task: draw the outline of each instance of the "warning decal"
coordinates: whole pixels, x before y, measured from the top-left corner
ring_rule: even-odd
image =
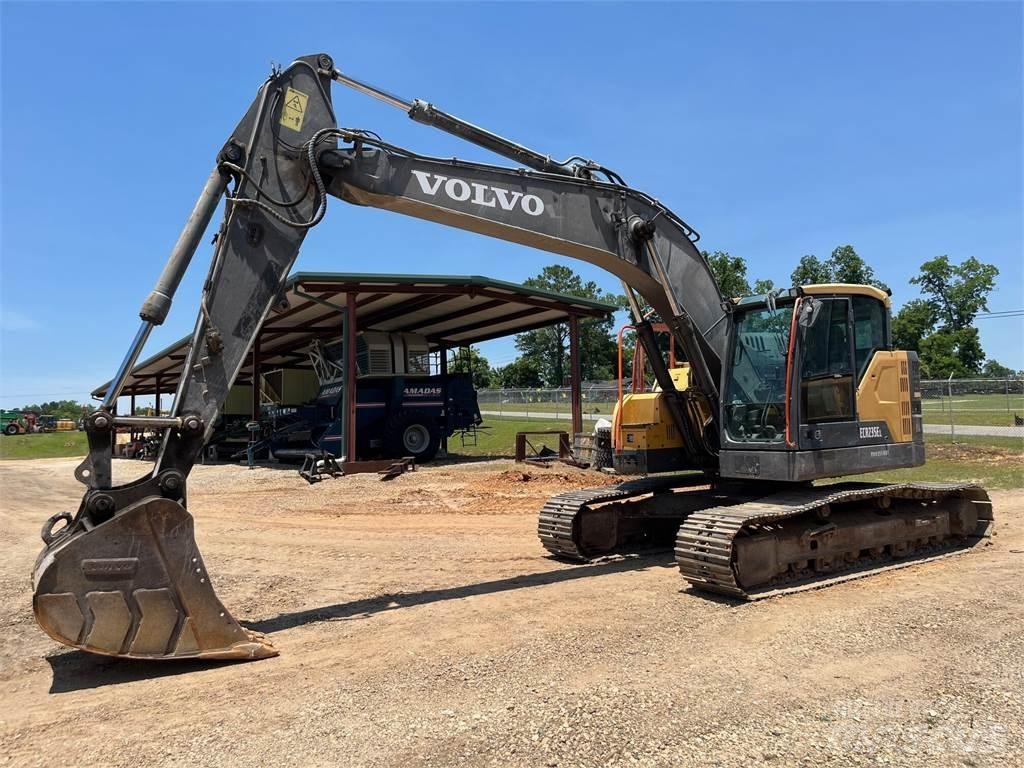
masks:
[[[300,131],[302,127],[305,115],[308,99],[307,95],[290,87],[286,90],[280,123],[284,126],[296,131]]]

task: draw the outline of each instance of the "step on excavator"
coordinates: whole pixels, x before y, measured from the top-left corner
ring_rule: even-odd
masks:
[[[744,599],[856,575],[969,548],[988,536],[993,518],[986,491],[970,483],[937,484],[844,482],[814,486],[814,481],[924,463],[917,356],[891,348],[889,295],[866,285],[815,285],[740,299],[724,298],[696,245],[699,233],[656,199],[628,186],[616,172],[582,156],[558,161],[451,115],[424,101],[403,99],[340,72],[328,54],[302,57],[270,75],[223,147],[153,290],[140,307],[141,324],[99,408],[85,419],[89,453],[74,474],[87,488],[77,512],[54,514],[45,524],[33,577],[35,617],[47,634],[65,645],[114,657],[253,659],[277,654],[268,639],[243,627],[219,601],[197,546],[187,502],[187,479],[259,328],[275,306],[304,237],[324,217],[330,198],[396,212],[590,262],[618,276],[629,299],[637,336],[659,386],[619,414],[618,458],[648,475],[619,485],[558,495],[543,506],[537,527],[542,544],[555,556],[586,561],[636,546],[673,543],[682,575],[697,589]],[[152,329],[165,320],[176,290],[221,200],[225,205],[172,413],[155,418],[118,415],[115,403]],[[515,167],[424,156],[388,143],[373,131],[338,127],[330,94],[335,81],[405,111],[409,117],[510,159]],[[129,484],[112,484],[112,434],[121,425],[163,430],[153,471]],[[680,363],[670,369],[657,345],[652,320],[667,327]]]

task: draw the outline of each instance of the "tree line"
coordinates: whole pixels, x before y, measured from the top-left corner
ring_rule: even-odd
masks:
[[[918,352],[922,378],[955,378],[1024,376],[1024,371],[1016,371],[985,355],[974,322],[979,313],[988,311],[988,299],[999,273],[996,267],[971,257],[956,264],[946,254],[924,262],[909,283],[918,287],[921,297],[908,301],[892,316],[893,347]],[[450,370],[472,373],[477,387],[525,388],[565,386],[569,363],[568,324],[564,323],[517,335],[515,343],[519,355],[505,366],[492,367],[476,348],[455,361]],[[889,290],[851,244],[837,246],[826,259],[805,253],[798,261],[790,276],[791,286],[828,283],[866,284]],[[584,381],[613,380],[617,375],[617,348],[612,318],[580,320],[581,367]],[[724,251],[702,251],[725,297],[765,294],[777,288],[771,279],[749,279],[747,260]],[[626,309],[625,296],[602,291],[593,281],[585,281],[570,268],[554,264],[522,284],[579,297],[598,300]],[[632,356],[632,341],[623,348],[627,369]]]
[[[475,387],[520,388],[559,387],[566,383],[569,375],[569,323],[561,323],[516,335],[514,342],[519,355],[505,366],[493,367],[475,348],[455,359],[449,370],[459,372],[472,372]],[[581,318],[578,322],[581,372],[584,380],[595,381],[614,379],[617,375],[617,347],[613,316],[602,318]],[[562,265],[549,265],[538,275],[523,281],[524,286],[608,303],[624,309],[627,301],[624,296],[603,291],[594,281],[585,281],[574,270]]]
[[[905,302],[891,320],[894,348],[918,352],[923,378],[1024,377],[1024,371],[1016,371],[985,355],[974,321],[980,313],[988,311],[988,300],[1000,271],[972,256],[956,264],[946,254],[924,262],[909,283],[917,286],[922,296]],[[494,367],[475,347],[455,358],[448,370],[472,373],[476,388],[522,388],[561,387],[567,383],[569,367],[569,330],[566,322],[516,335],[517,357],[507,365]],[[790,276],[792,286],[827,283],[866,284],[889,290],[851,244],[836,247],[826,259],[808,253],[800,258]],[[613,318],[582,318],[579,323],[581,368],[584,381],[605,381],[617,378],[617,344]],[[777,288],[771,279],[749,279],[746,259],[723,251],[702,251],[725,297],[765,294]],[[626,310],[626,297],[604,291],[593,281],[586,281],[568,266],[550,265],[522,285],[608,303]],[[69,399],[22,406],[28,410],[76,420],[94,408]],[[628,372],[632,357],[633,338],[624,345],[624,366]]]
[[[34,404],[27,404],[16,410],[37,412],[41,415],[52,415],[59,419],[70,419],[76,421],[94,410],[95,406],[80,403],[74,400],[55,400]]]

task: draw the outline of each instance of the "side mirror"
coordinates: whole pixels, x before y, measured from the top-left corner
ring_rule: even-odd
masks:
[[[802,328],[807,329],[813,327],[819,318],[823,303],[813,297],[805,296],[801,303],[797,322]]]

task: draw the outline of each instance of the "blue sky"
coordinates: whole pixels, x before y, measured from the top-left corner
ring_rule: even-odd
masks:
[[[112,375],[137,325],[137,308],[155,280],[220,147],[272,64],[312,52],[329,51],[342,69],[409,98],[419,98],[556,157],[582,154],[618,171],[631,184],[661,199],[702,233],[702,246],[746,257],[752,278],[769,277],[782,284],[805,252],[824,257],[837,245],[851,242],[893,289],[897,305],[917,295],[907,282],[923,260],[942,254],[996,263],[1001,272],[991,310],[1022,308],[1022,7],[1019,3],[617,4],[53,4],[0,4],[2,27],[2,199],[0,203],[0,406],[79,396]],[[547,254],[379,211],[356,209],[334,200],[326,220],[309,237],[295,269],[483,274],[519,282],[557,259]],[[340,124],[373,129],[388,140],[430,154],[493,160],[487,153],[406,119],[401,113],[353,92],[334,89]],[[191,329],[209,248],[198,256],[167,324],[154,333],[147,351],[155,351]],[[1024,318],[979,322],[988,355],[1024,369]],[[493,363],[508,363],[516,353],[510,339],[484,346]],[[570,264],[614,291],[615,278],[582,263]]]

